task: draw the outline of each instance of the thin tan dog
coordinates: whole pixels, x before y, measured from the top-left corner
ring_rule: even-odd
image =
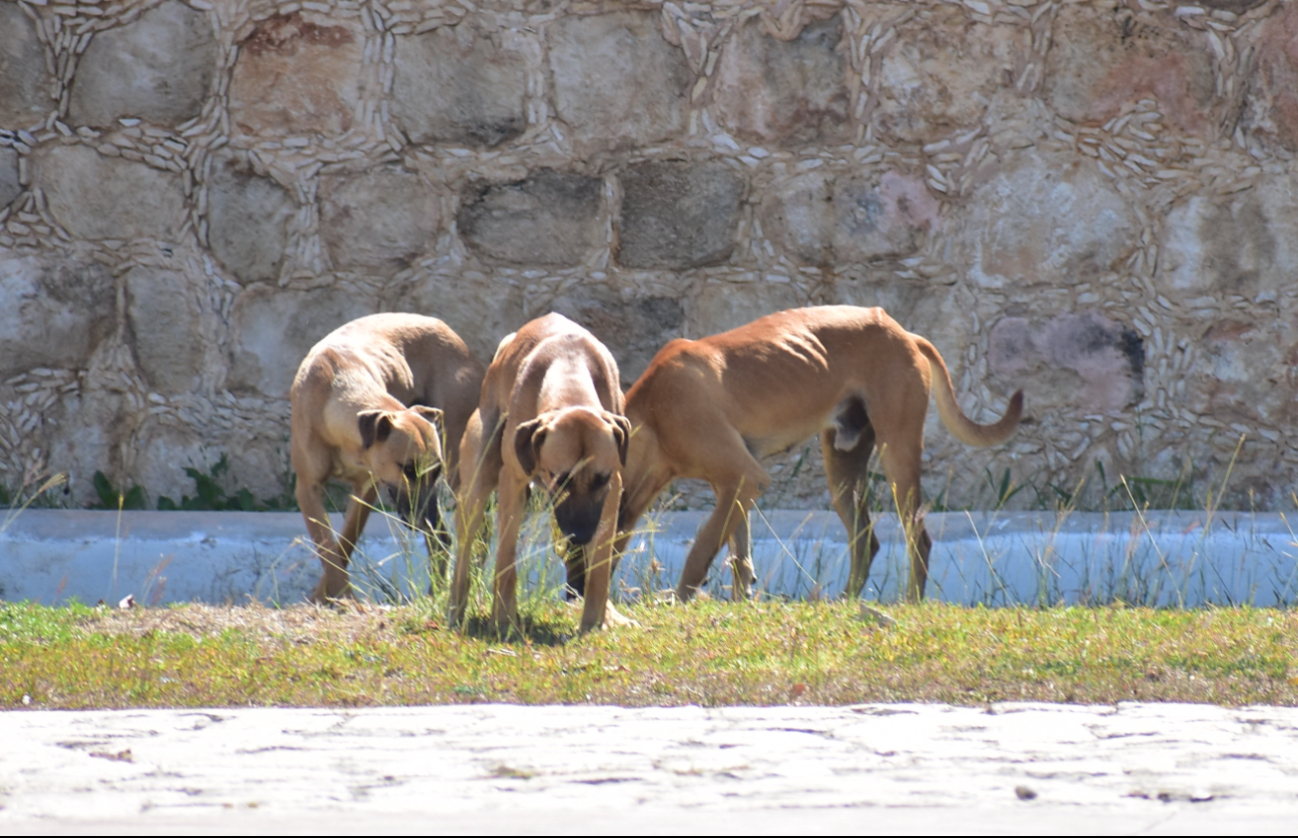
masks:
[[[493,586],[493,623],[500,633],[518,627],[516,547],[530,483],[537,480],[553,499],[556,523],[568,543],[565,553],[570,579],[583,578],[585,599],[580,626],[583,632],[608,624],[627,624],[608,601],[616,526],[630,426],[622,414],[623,400],[616,363],[606,348],[586,330],[559,314],[550,314],[532,321],[502,341],[486,374],[478,409],[472,416],[461,446],[461,461],[470,472],[459,494],[456,515],[457,548],[449,618],[454,626],[464,617],[474,542],[483,525],[486,505],[493,488],[498,492],[498,544]]]
[[[819,432],[833,504],[848,531],[852,553],[848,595],[860,595],[879,544],[870,527],[867,504],[868,463],[875,445],[906,532],[911,563],[907,599],[918,602],[925,590],[931,542],[920,515],[920,474],[924,424],[932,384],[943,425],[965,444],[982,447],[1004,442],[1021,420],[1022,392],[1015,393],[1003,418],[992,425],[977,425],[960,412],[944,360],[928,340],[904,330],[880,308],[829,306],[789,310],[764,317],[738,329],[699,340],[675,340],[663,347],[628,393],[626,413],[635,429],[629,451],[618,548],[621,553],[636,522],[662,490],[676,477],[708,480],[716,495],[715,510],[699,531],[689,553],[675,594],[686,601],[703,585],[714,556],[727,541],[731,541],[735,599],[746,597],[754,578],[747,513],[771,481],[758,459],[794,447]]]
[[[386,487],[403,519],[430,538],[440,532],[435,483],[445,464],[446,481],[454,489],[458,484],[457,445],[478,399],[484,369],[457,334],[439,319],[410,314],[387,313],[361,317],[339,328],[317,343],[303,360],[291,389],[291,459],[297,478],[296,495],[324,572],[311,598],[315,603],[351,595],[348,562],[381,486]],[[340,538],[334,538],[323,499],[324,485],[330,478],[348,482],[353,488]],[[445,579],[445,548],[439,550],[428,540],[434,577]],[[440,425],[449,444],[444,457]]]

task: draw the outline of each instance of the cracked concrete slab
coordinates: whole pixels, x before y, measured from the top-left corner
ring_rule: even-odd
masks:
[[[966,833],[1291,833],[1298,811],[1298,708],[1123,703],[1115,707],[1009,703],[986,708],[921,705],[643,708],[481,705],[343,710],[277,708],[0,713],[0,832],[47,834],[266,831],[422,832],[637,833],[698,831],[720,833],[944,831]]]

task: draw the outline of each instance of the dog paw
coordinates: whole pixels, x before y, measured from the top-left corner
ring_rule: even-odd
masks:
[[[611,603],[606,603],[603,625],[608,628],[621,627],[628,627],[639,628],[640,624],[633,619],[621,614]]]

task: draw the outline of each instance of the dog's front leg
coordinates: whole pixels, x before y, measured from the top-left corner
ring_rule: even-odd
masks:
[[[751,598],[756,576],[751,554],[750,514],[745,512],[740,515],[739,523],[731,538],[732,601],[745,601]]]
[[[474,411],[461,444],[460,462],[471,466],[469,473],[462,475],[455,511],[456,551],[448,612],[448,623],[453,627],[458,626],[464,617],[470,590],[471,574],[478,537],[483,527],[487,503],[499,480],[501,468],[498,437],[494,440],[484,439],[480,414]]]
[[[310,597],[310,601],[319,604],[351,594],[347,570],[349,550],[345,551],[335,538],[323,500],[324,487],[322,483],[298,482],[296,496],[317,555],[322,564],[322,576]]]
[[[509,467],[502,470],[498,494],[498,545],[495,571],[493,575],[493,620],[495,631],[502,636],[508,633],[511,629],[520,630],[517,612],[517,568],[516,564],[517,542],[526,507],[527,477],[519,478]]]
[[[608,494],[604,502],[594,540],[582,550],[586,560],[584,602],[580,630],[583,633],[599,628],[605,623],[611,585],[611,577],[615,543],[617,535],[617,518],[622,485],[620,473],[615,471],[611,476]]]

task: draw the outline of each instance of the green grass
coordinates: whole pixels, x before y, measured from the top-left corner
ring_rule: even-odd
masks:
[[[642,626],[575,638],[577,609],[551,600],[527,609],[525,637],[506,642],[485,631],[480,616],[470,620],[467,633],[448,631],[428,603],[348,609],[183,606],[163,609],[51,608],[29,604],[0,604],[0,708],[99,708],[231,706],[361,706],[483,702],[702,705],[935,701],[974,705],[1010,700],[1104,703],[1126,700],[1293,705],[1298,703],[1298,612],[1246,608],[1178,611],[1131,608],[983,609],[934,604],[889,609],[897,624],[887,627],[859,618],[857,607],[846,603],[694,603],[687,606],[642,605],[625,608]]]

